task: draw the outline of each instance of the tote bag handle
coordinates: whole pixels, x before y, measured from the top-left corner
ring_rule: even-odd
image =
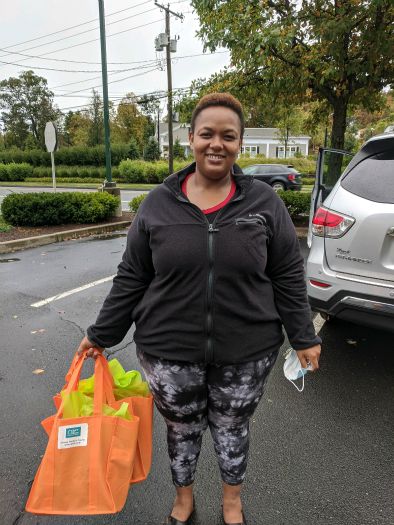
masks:
[[[108,363],[104,356],[99,355],[95,361],[94,384],[94,415],[98,415],[102,413],[102,405],[106,402],[111,405],[115,400],[112,389],[113,381],[109,370]],[[86,351],[80,355],[77,352],[73,360],[69,371],[65,378],[67,382],[63,390],[65,395],[62,400],[56,415],[56,419],[60,417],[62,413],[66,396],[70,394],[73,391],[77,390],[83,365],[86,358]]]

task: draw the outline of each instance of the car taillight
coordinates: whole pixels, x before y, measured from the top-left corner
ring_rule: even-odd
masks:
[[[314,286],[316,286],[322,288],[328,288],[332,286],[330,284],[319,281],[313,280],[312,279],[308,282]]]
[[[354,218],[330,210],[320,206],[316,212],[312,222],[312,233],[317,236],[335,238],[340,238],[351,228],[355,221]]]
[[[296,175],[291,173],[292,174],[288,174],[287,179],[290,181],[294,181],[296,179]]]

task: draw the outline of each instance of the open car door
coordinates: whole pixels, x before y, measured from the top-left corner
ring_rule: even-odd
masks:
[[[311,200],[308,235],[307,239],[308,247],[311,247],[312,241],[312,221],[316,211],[324,200],[328,197],[337,182],[352,158],[352,154],[346,151],[326,148],[319,148],[318,158],[317,158],[315,182],[311,196]]]

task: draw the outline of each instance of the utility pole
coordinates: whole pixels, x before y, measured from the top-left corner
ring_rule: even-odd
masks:
[[[168,101],[167,105],[168,111],[168,128],[169,150],[168,149],[169,157],[169,174],[173,173],[173,129],[172,114],[173,110],[172,91],[172,82],[171,59],[171,52],[176,52],[176,40],[171,41],[170,32],[170,14],[182,20],[185,17],[181,14],[171,11],[168,3],[167,7],[160,4],[155,0],[155,5],[165,11],[165,42],[162,41],[156,44],[156,49],[166,47],[167,78],[168,88]]]
[[[99,6],[100,30],[101,53],[102,71],[103,98],[104,120],[105,142],[106,173],[106,186],[113,187],[117,184],[112,182],[111,163],[110,135],[109,120],[108,84],[107,73],[106,41],[105,28],[104,0],[98,0]]]
[[[105,25],[104,0],[98,0],[99,6],[100,30],[101,53],[102,71],[103,97],[105,144],[106,174],[106,178],[102,188],[105,191],[117,197],[119,202],[113,216],[122,217],[122,209],[120,195],[120,189],[116,187],[116,183],[112,181],[111,157],[110,140],[109,113],[108,88],[107,69],[106,44]]]

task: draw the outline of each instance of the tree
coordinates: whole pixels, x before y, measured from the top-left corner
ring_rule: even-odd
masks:
[[[139,159],[141,156],[140,150],[136,140],[133,138],[132,137],[128,144],[129,148],[128,153],[128,158],[132,160]]]
[[[244,84],[258,90],[268,90],[273,96],[291,103],[298,103],[310,100],[320,101],[329,107],[332,114],[331,147],[343,148],[347,114],[350,107],[363,107],[370,110],[378,108],[382,101],[381,90],[393,82],[394,74],[394,6],[391,0],[305,0],[301,3],[295,0],[250,0],[244,3],[237,0],[193,0],[192,4],[201,20],[199,35],[209,50],[213,51],[219,46],[225,46],[231,50],[231,61]]]
[[[47,88],[47,81],[45,78],[35,75],[33,71],[24,71],[18,78],[12,77],[0,82],[0,109],[2,109],[1,118],[4,127],[9,139],[14,140],[13,145],[23,148],[26,140],[31,132],[35,141],[41,148],[45,148],[44,130],[46,122],[51,121],[57,121],[60,116],[60,112],[53,103],[54,93]]]
[[[288,151],[287,150],[289,146],[289,137],[292,135],[296,135],[301,133],[303,128],[304,115],[299,107],[290,106],[286,106],[281,109],[279,118],[277,122],[278,133],[277,134],[279,139],[281,143],[284,147],[284,156],[286,159]]]
[[[175,141],[173,148],[173,152],[174,158],[184,159],[185,157],[185,152],[184,148],[180,143],[179,139],[178,137]]]
[[[137,99],[133,93],[127,93],[125,97],[120,102],[117,108],[116,115],[112,123],[112,129],[113,141],[116,142],[129,143],[132,138],[136,141],[140,150],[142,150],[146,137],[146,129],[149,125],[149,121],[147,117],[140,112],[137,103]]]
[[[87,113],[90,122],[88,138],[88,146],[94,146],[99,145],[104,143],[104,137],[103,102],[97,90],[93,89],[92,92],[92,97]]]
[[[66,144],[70,146],[88,146],[90,138],[92,124],[90,119],[87,113],[80,111],[75,112],[69,111],[64,120],[64,135]]]
[[[149,161],[154,161],[159,159],[160,157],[160,148],[158,142],[152,137],[151,137],[145,147],[143,156],[144,160]]]

